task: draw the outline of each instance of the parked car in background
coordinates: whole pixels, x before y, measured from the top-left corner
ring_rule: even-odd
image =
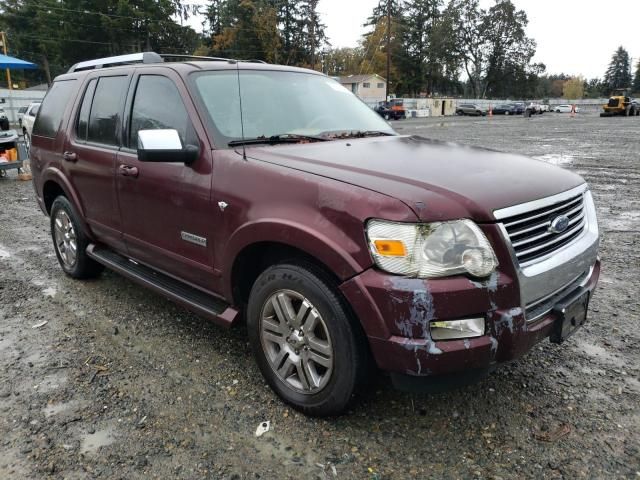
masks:
[[[31,139],[34,123],[41,104],[41,102],[32,102],[28,107],[22,119],[22,123],[21,127],[24,138],[25,144],[29,149],[30,145]]]
[[[565,104],[566,105],[557,105],[553,107],[553,111],[557,113],[571,113],[573,107],[574,106]],[[575,108],[575,113],[579,113],[580,109],[577,105]]]
[[[550,106],[547,104],[541,104],[542,112],[549,112],[550,110]]]
[[[456,109],[456,115],[464,115],[481,116],[486,115],[486,111],[481,109],[478,105],[474,104],[459,104]]]
[[[516,112],[516,114],[523,114],[526,108],[526,104],[523,102],[514,102],[513,104],[515,108]]]
[[[4,109],[0,108],[0,130],[4,131],[9,130],[9,121]]]
[[[514,104],[501,104],[492,108],[492,113],[495,115],[514,115],[518,112]]]
[[[385,102],[383,101],[378,103],[374,110],[375,111],[386,120],[398,120],[406,118],[406,112],[402,106],[403,105],[398,105],[391,102]]]
[[[531,115],[538,114],[542,114],[543,110],[541,105],[535,102],[532,102],[528,104],[526,108],[525,113]]]
[[[479,379],[499,364],[522,356],[545,338],[560,344],[584,324],[600,271],[598,226],[593,196],[583,178],[572,172],[521,156],[398,134],[358,98],[331,79],[315,71],[279,65],[197,59],[168,63],[161,55],[147,52],[79,63],[55,80],[40,108],[33,131],[31,166],[38,205],[49,218],[52,248],[64,273],[78,279],[98,276],[105,266],[227,328],[243,323],[258,366],[269,386],[286,402],[309,415],[335,415],[344,411],[356,392],[369,383],[371,369],[387,371],[398,388],[411,389]],[[536,350],[526,361],[535,361],[543,353]]]
[[[22,126],[23,118],[28,108],[28,106],[23,106],[18,109],[18,122],[21,129]]]

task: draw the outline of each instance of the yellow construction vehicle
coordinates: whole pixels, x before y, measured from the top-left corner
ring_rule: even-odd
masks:
[[[628,116],[636,116],[640,115],[640,105],[632,100],[629,95],[629,91],[626,89],[615,89],[612,93],[608,103],[602,106],[604,111],[599,115],[602,117],[609,117],[617,115]]]

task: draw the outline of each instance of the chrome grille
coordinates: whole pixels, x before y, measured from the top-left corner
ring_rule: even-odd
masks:
[[[521,265],[530,263],[555,251],[570,243],[582,233],[586,225],[583,192],[567,199],[530,211],[502,219],[502,223],[512,244],[516,257]],[[565,231],[557,233],[549,229],[554,219],[562,215],[568,217],[569,225]]]

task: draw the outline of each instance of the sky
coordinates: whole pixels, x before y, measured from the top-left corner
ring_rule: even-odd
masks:
[[[598,77],[602,78],[615,50],[621,45],[627,49],[635,64],[640,58],[640,0],[608,0],[604,3],[591,0],[512,0],[516,7],[526,12],[529,20],[526,33],[537,42],[537,52],[533,62],[543,62],[547,67],[547,73],[565,73],[571,75],[582,75],[588,78]],[[356,46],[364,30],[362,25],[379,0],[319,0],[318,9],[326,26],[326,31],[333,47],[347,47]],[[481,0],[481,5],[486,8],[493,4],[493,0]]]

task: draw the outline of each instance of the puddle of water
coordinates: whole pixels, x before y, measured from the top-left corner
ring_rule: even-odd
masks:
[[[81,436],[81,441],[80,452],[84,454],[95,452],[101,447],[111,445],[115,440],[113,427],[108,427],[91,434],[85,434]]]
[[[546,155],[535,156],[532,158],[554,165],[564,165],[569,164],[573,162],[574,157],[570,155],[558,154],[544,154]]]
[[[0,248],[0,259],[9,258],[11,256],[9,252]]]

